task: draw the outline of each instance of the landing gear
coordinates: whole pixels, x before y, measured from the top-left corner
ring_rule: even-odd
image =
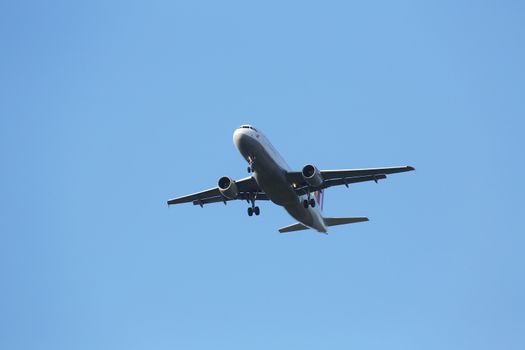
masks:
[[[255,159],[255,157],[248,157],[249,165],[247,168],[247,172],[249,173],[253,173],[253,167]]]
[[[254,213],[257,216],[261,215],[260,214],[260,208],[257,206],[255,206],[256,195],[251,194],[248,200],[249,201],[251,202],[251,205],[247,210],[249,216],[253,216]]]
[[[255,215],[258,216],[260,215],[260,208],[257,206],[253,207],[248,207],[248,209],[247,211],[249,216],[253,216],[254,213]]]
[[[260,215],[260,208],[257,206],[253,207],[248,207],[248,209],[247,211],[249,216],[253,216],[254,213],[255,215],[258,216]]]
[[[311,194],[309,190],[308,190],[307,194],[307,198],[303,200],[303,205],[306,210],[309,206],[313,208],[316,206],[316,203],[314,198],[311,198]]]
[[[304,199],[303,201],[303,204],[304,208],[312,207],[313,209],[316,205],[316,203],[314,199],[312,198],[308,199]]]

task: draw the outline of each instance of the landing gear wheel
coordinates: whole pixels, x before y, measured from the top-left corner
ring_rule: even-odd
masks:
[[[304,208],[308,208],[309,204],[308,200],[306,198],[304,201],[303,199],[303,204]]]
[[[260,210],[258,206],[257,206],[253,208],[253,211],[257,217],[258,216],[260,215]]]
[[[251,216],[249,217],[253,216],[254,210],[252,207],[249,207],[247,211],[249,216]]]
[[[247,172],[250,173],[252,172],[252,170],[250,166],[248,167],[247,168]]]
[[[309,202],[309,205],[313,208],[315,207],[316,203],[314,199],[315,198],[311,198]]]

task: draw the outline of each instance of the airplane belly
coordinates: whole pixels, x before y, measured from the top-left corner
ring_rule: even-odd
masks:
[[[266,194],[270,200],[276,204],[283,206],[289,204],[298,202],[298,197],[287,180],[283,169],[269,160],[263,160],[258,158],[257,161],[258,162],[257,167],[253,174],[257,182],[261,188]]]
[[[298,204],[292,204],[294,205],[289,205],[285,206],[286,211],[294,218],[300,222],[308,226],[312,227],[314,224],[314,218],[311,212],[310,211],[305,209],[302,205]]]
[[[261,172],[255,172],[254,176],[257,182],[261,188],[266,194],[270,200],[276,204],[283,206],[294,203],[298,203],[298,197],[295,192],[288,183],[284,175],[274,174],[264,174]]]

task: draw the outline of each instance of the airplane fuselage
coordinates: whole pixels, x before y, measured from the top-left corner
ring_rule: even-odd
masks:
[[[243,157],[250,165],[254,177],[257,183],[266,194],[269,199],[276,204],[284,207],[290,215],[303,224],[320,232],[327,233],[327,228],[324,222],[318,204],[314,207],[310,206],[306,209],[303,205],[303,200],[307,198],[307,195],[298,196],[295,190],[286,179],[286,173],[292,170],[282,157],[263,134],[256,129],[250,126],[243,126],[235,130],[233,137],[233,142]]]

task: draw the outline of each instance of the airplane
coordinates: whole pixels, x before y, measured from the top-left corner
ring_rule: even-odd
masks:
[[[348,186],[355,183],[385,179],[386,175],[415,170],[410,166],[360,169],[318,170],[314,164],[306,164],[301,171],[293,171],[264,135],[257,129],[250,125],[242,125],[233,132],[233,142],[236,147],[248,164],[248,172],[251,176],[235,181],[226,175],[220,178],[216,187],[192,194],[171,199],[167,201],[168,205],[192,202],[195,205],[202,206],[213,203],[226,203],[232,200],[246,200],[250,205],[247,211],[249,216],[260,215],[260,208],[256,205],[256,201],[270,201],[284,208],[298,222],[278,229],[279,233],[285,233],[309,229],[314,229],[321,233],[327,233],[328,227],[332,226],[369,221],[368,217],[323,217],[321,212],[323,201],[324,190],[330,187],[342,185]]]

